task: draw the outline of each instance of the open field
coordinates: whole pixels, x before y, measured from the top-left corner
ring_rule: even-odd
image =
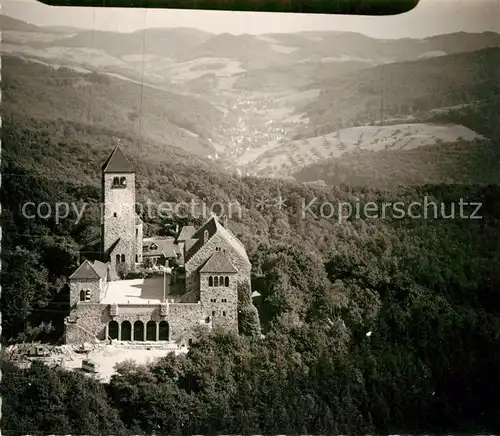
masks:
[[[472,130],[460,125],[433,124],[427,123],[409,123],[386,126],[364,126],[347,128],[326,135],[290,141],[285,144],[271,143],[266,147],[250,150],[240,158],[240,165],[252,161],[252,170],[261,175],[272,176],[282,176],[289,175],[301,168],[328,158],[337,158],[347,153],[363,150],[372,151],[397,150],[408,150],[430,145],[458,141],[473,141],[483,137]]]

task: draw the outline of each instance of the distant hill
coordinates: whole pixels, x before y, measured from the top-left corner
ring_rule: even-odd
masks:
[[[431,145],[439,149],[443,143],[460,142],[472,142],[478,139],[485,139],[473,131],[463,126],[450,124],[412,123],[406,124],[396,124],[388,126],[364,126],[341,129],[335,133],[309,138],[295,140],[265,151],[259,155],[254,155],[248,170],[263,176],[278,177],[290,176],[305,167],[309,167],[326,162],[332,162],[331,158],[342,158],[346,155],[357,154],[368,150],[372,156],[385,151],[405,151]]]
[[[101,31],[84,31],[76,35],[64,39],[60,39],[51,43],[51,46],[66,47],[81,47],[92,48],[96,50],[102,50],[111,55],[119,57],[128,55],[149,54],[178,58],[184,56],[188,52],[201,44],[211,36],[211,34],[193,29],[182,28],[164,29],[154,29],[139,30],[131,33],[124,33]]]
[[[127,33],[79,30],[61,27],[40,28],[7,17],[3,44],[5,111],[39,120],[62,120],[142,137],[141,141],[172,146],[242,173],[288,177],[303,168],[336,156],[340,146],[331,138],[347,128],[355,134],[344,146],[349,151],[357,151],[357,135],[363,133],[362,146],[371,150],[381,146],[385,133],[375,134],[381,122],[397,148],[412,140],[411,146],[437,145],[463,138],[495,137],[499,129],[491,123],[500,109],[493,101],[500,88],[496,67],[500,62],[500,35],[492,32],[477,34],[457,33],[420,39],[380,40],[352,32],[308,32],[256,35],[213,34],[189,28],[154,28]],[[406,131],[418,124],[427,126],[420,132]]]
[[[42,30],[55,33],[70,34],[85,32],[85,30],[84,29],[67,26],[44,26],[40,28],[42,29]]]
[[[454,143],[442,144],[438,146],[425,146],[412,150],[362,151],[345,154],[338,158],[333,158],[310,165],[293,174],[295,180],[303,182],[323,181],[329,186],[335,186],[344,183],[354,186],[368,186],[372,188],[393,189],[401,185],[417,185],[438,183],[465,184],[479,184],[500,183],[500,147],[488,141],[480,141],[472,142],[458,141]]]
[[[42,28],[26,22],[2,14],[0,17],[0,31],[4,32],[5,31],[30,32],[40,32],[44,30]]]
[[[310,104],[306,110],[307,115],[311,120],[311,128],[317,133],[325,133],[346,126],[380,121],[382,107],[384,117],[389,118],[398,115],[406,115],[435,108],[467,103],[492,97],[500,88],[496,66],[500,63],[500,48],[490,48],[481,50],[407,62],[393,63],[360,70],[348,75],[325,82],[323,90],[316,101]]]
[[[48,121],[61,120],[92,125],[102,128],[108,128],[128,134],[140,136],[142,141],[175,146],[202,157],[206,157],[214,153],[210,140],[215,127],[224,125],[223,113],[202,99],[168,92],[103,75],[79,73],[65,68],[56,69],[46,65],[9,56],[3,56],[3,102],[2,109],[4,116],[15,115]]]

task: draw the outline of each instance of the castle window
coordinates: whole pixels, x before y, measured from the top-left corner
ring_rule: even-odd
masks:
[[[135,257],[135,261],[136,263],[139,262],[139,257],[136,253]]]
[[[117,264],[120,263],[120,256],[118,253],[116,256],[116,262]]]
[[[121,185],[119,186],[125,187],[127,183],[126,182],[126,177],[121,177],[120,180],[119,184]]]
[[[136,227],[136,237],[138,237],[138,233],[139,233],[138,229]]]
[[[85,301],[86,299],[86,295],[84,290],[81,290],[80,293],[80,301]]]
[[[226,316],[226,311],[223,311],[222,314],[224,316]]]
[[[117,213],[115,211],[113,214],[113,217],[117,217]]]
[[[85,293],[85,300],[88,301],[91,299],[90,292],[90,290],[86,290]]]
[[[224,278],[225,277],[221,276],[219,278],[219,286],[224,286]]]
[[[214,281],[214,287],[218,287],[219,285],[219,277],[215,276]]]
[[[114,177],[113,180],[112,188],[113,187],[118,187],[120,184],[119,179],[118,177]]]
[[[125,261],[125,256],[123,253],[121,256],[121,262],[124,263]]]
[[[212,316],[215,316],[216,312],[214,311],[212,311]]]
[[[227,302],[227,299],[222,299],[222,302],[225,303]]]
[[[225,287],[229,287],[229,278],[227,275],[224,280],[224,285]]]
[[[211,275],[208,280],[208,285],[209,287],[213,287],[213,278]]]

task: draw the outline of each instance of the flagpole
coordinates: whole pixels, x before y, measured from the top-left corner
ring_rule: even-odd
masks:
[[[164,267],[163,269],[164,273],[163,290],[163,303],[165,303],[166,295],[166,268]]]

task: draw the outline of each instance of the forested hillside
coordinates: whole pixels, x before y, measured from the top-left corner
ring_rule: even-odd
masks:
[[[230,226],[246,245],[254,266],[252,287],[262,295],[257,303],[267,338],[260,340],[251,336],[233,337],[220,334],[200,340],[185,358],[168,357],[148,369],[127,369],[102,390],[80,376],[34,366],[26,371],[4,364],[3,405],[5,434],[46,432],[65,433],[256,433],[298,432],[317,433],[491,431],[499,428],[496,393],[500,387],[496,369],[500,363],[498,327],[500,272],[500,190],[498,186],[427,186],[390,191],[354,190],[346,185],[331,189],[285,182],[250,178],[237,179],[206,169],[137,160],[140,198],[185,199],[195,196],[207,202],[237,200],[244,206],[241,218],[231,218]],[[41,133],[45,127],[28,122],[22,126],[4,125],[2,194],[2,308],[4,338],[57,340],[61,332],[64,304],[64,279],[78,263],[78,244],[94,231],[99,219],[94,209],[80,223],[22,219],[20,207],[25,201],[68,201],[98,203],[99,193],[95,177],[105,149],[95,138],[108,134],[100,130],[72,145],[71,153],[58,154],[57,167],[48,165],[64,139]],[[425,195],[449,205],[463,198],[482,202],[481,219],[354,219],[338,225],[336,216],[321,220],[299,214],[302,201],[361,202],[421,201]],[[261,197],[272,199],[281,194],[288,204],[281,211],[271,205],[260,209]],[[171,220],[154,220],[146,223],[156,231],[165,229]],[[19,413],[26,399],[30,397],[30,414]],[[39,328],[41,321],[51,322],[55,330]],[[84,401],[77,406],[67,399],[76,395]],[[79,170],[88,167],[86,175]]]

